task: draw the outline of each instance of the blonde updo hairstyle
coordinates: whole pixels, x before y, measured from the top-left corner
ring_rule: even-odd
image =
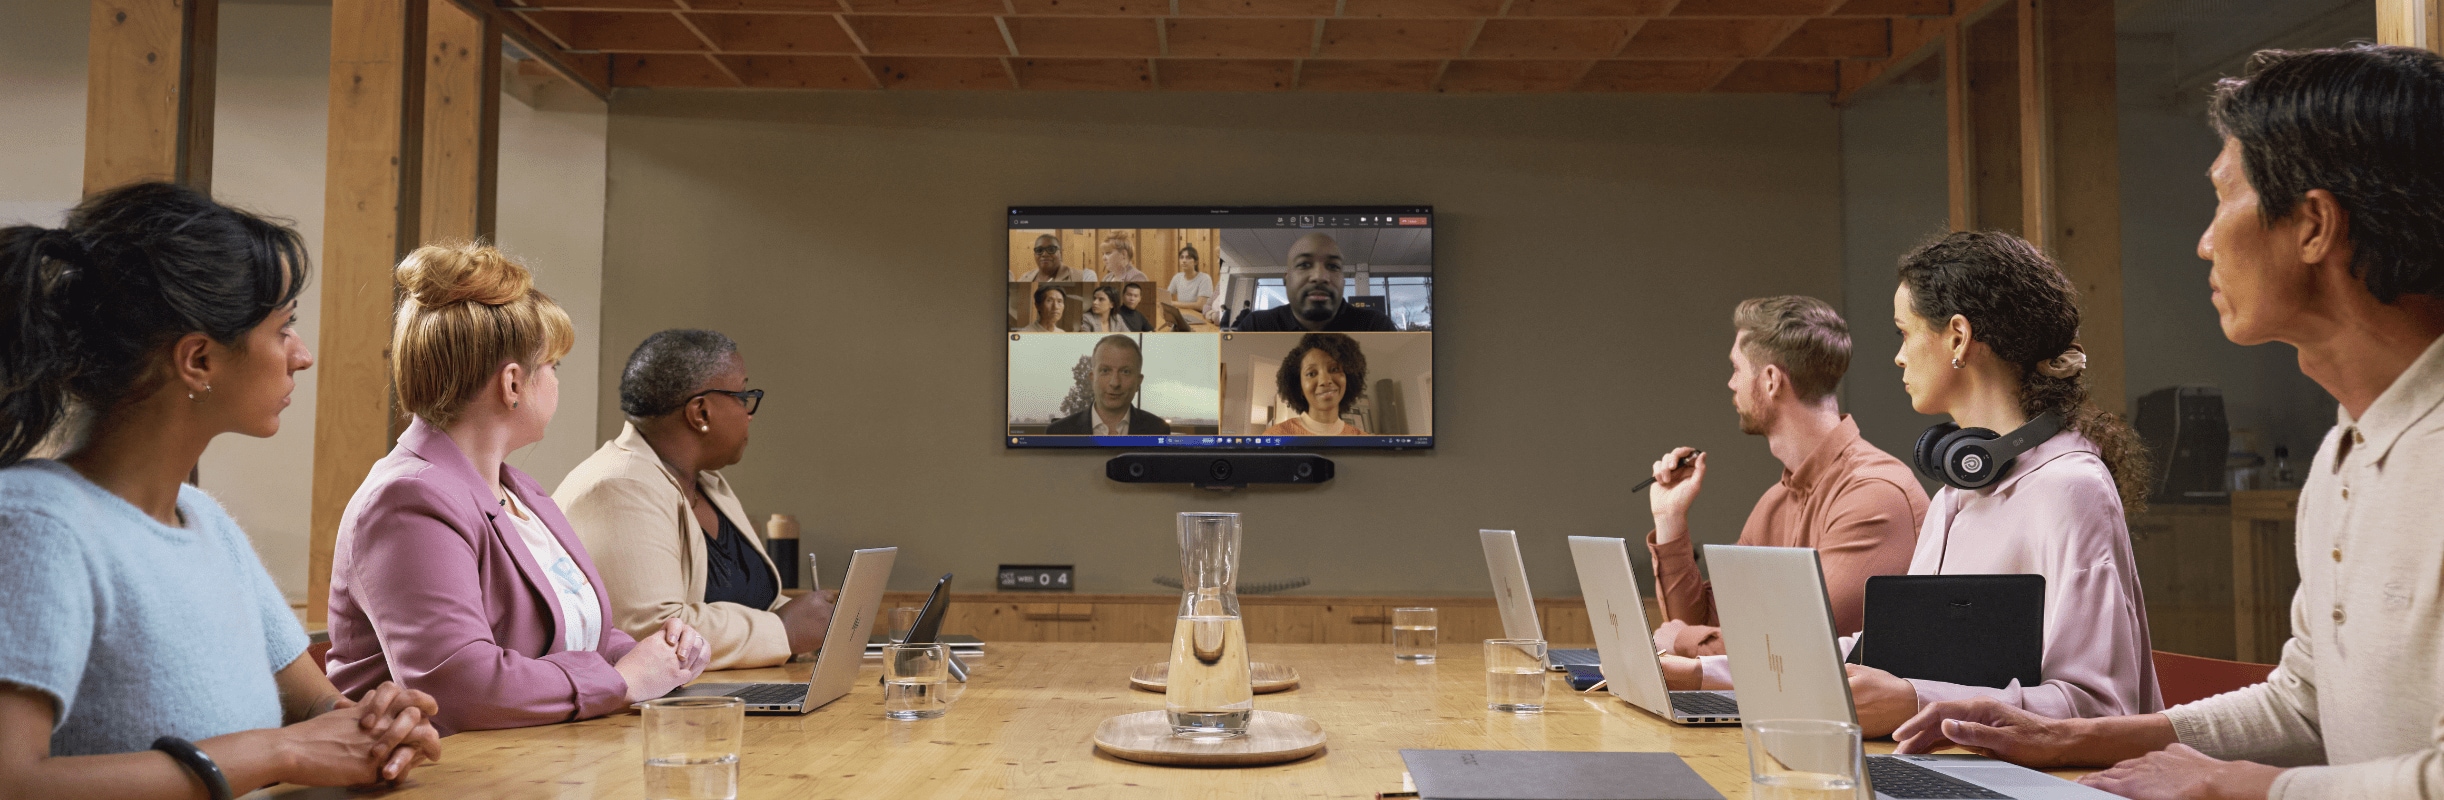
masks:
[[[394,380],[399,401],[405,409],[437,426],[449,426],[501,368],[513,361],[529,369],[561,360],[573,346],[574,332],[570,317],[551,298],[533,288],[532,276],[525,267],[492,246],[469,243],[444,243],[422,246],[401,261],[393,276],[402,292],[391,343]]]

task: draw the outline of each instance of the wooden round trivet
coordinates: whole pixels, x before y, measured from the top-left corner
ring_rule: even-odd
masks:
[[[1279,692],[1297,688],[1300,679],[1298,673],[1290,666],[1260,662],[1250,662],[1250,669],[1254,694],[1265,694]],[[1131,687],[1137,690],[1160,693],[1167,691],[1168,661],[1143,665],[1135,669],[1130,676]]]
[[[1191,739],[1173,735],[1166,711],[1157,710],[1110,717],[1099,725],[1094,736],[1095,747],[1118,758],[1149,764],[1193,766],[1252,766],[1296,761],[1322,751],[1327,740],[1319,723],[1301,715],[1260,710],[1254,711],[1247,735],[1226,739]]]

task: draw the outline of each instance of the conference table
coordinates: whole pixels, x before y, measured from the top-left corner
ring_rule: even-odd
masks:
[[[747,716],[741,760],[740,798],[1026,797],[1367,798],[1403,788],[1402,748],[1675,752],[1728,799],[1748,797],[1745,746],[1738,726],[1680,727],[1605,695],[1575,694],[1557,674],[1549,676],[1549,701],[1542,714],[1518,715],[1487,710],[1481,644],[1444,642],[1436,664],[1398,663],[1384,644],[1282,644],[1250,646],[1253,660],[1292,666],[1302,678],[1297,689],[1255,697],[1256,708],[1306,715],[1321,724],[1328,736],[1326,751],[1297,762],[1261,767],[1164,767],[1124,761],[1096,751],[1093,731],[1105,717],[1163,708],[1163,695],[1130,689],[1128,675],[1137,666],[1167,659],[1167,644],[992,643],[943,718],[905,723],[883,719],[878,660],[868,659],[850,694],[805,716]],[[623,799],[643,797],[640,719],[634,712],[574,723],[523,729],[465,732],[445,738],[443,762],[425,765],[382,797],[462,799],[503,797]],[[783,667],[708,673],[706,681],[805,681],[813,665],[795,662]],[[366,796],[342,790],[279,786],[248,797],[294,800]],[[1890,752],[1891,742],[1869,742],[1869,752]]]

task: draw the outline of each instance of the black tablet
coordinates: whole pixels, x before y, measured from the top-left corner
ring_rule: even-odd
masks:
[[[1934,680],[1963,685],[2002,688],[2015,679],[2024,687],[2041,683],[2044,640],[2044,577],[2032,574],[1992,574],[1982,575],[1874,576],[1866,584],[1865,621],[1856,661],[1907,679]]]

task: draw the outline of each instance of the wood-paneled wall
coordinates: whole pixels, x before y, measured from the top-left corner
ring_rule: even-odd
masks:
[[[991,642],[1166,642],[1171,639],[1180,601],[1177,595],[1076,595],[1009,593],[953,594],[943,630],[947,633],[971,634]],[[1250,643],[1388,643],[1391,608],[1436,607],[1439,640],[1444,647],[1502,637],[1502,622],[1491,597],[1379,597],[1243,596],[1242,613]],[[1590,644],[1593,634],[1582,599],[1538,598],[1536,605],[1545,640],[1558,644]],[[925,592],[892,592],[885,595],[884,607],[921,606]],[[1647,608],[1650,625],[1660,623],[1660,611],[1649,598]]]

